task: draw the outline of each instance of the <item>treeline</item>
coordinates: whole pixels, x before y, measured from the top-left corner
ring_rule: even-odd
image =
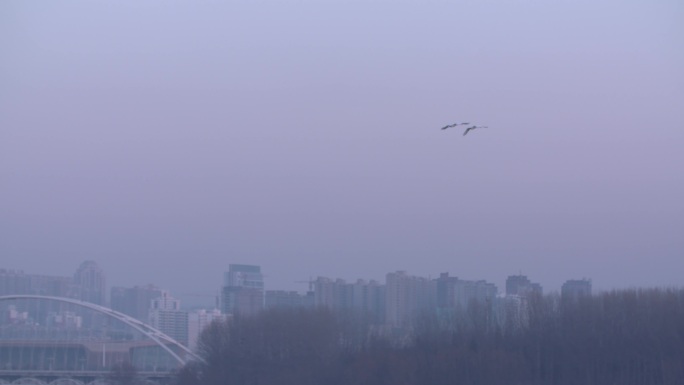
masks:
[[[664,289],[618,291],[566,301],[556,296],[531,298],[526,309],[528,322],[525,328],[488,323],[492,310],[485,304],[473,304],[458,316],[447,318],[436,315],[423,315],[411,334],[398,334],[375,328],[361,316],[341,315],[322,309],[271,310],[250,318],[237,318],[225,323],[214,323],[201,335],[198,352],[205,362],[193,362],[178,372],[176,385],[353,385],[440,385],[444,384],[529,385],[543,384],[652,385],[684,385],[684,290]]]

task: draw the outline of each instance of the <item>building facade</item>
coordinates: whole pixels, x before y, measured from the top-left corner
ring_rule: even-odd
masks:
[[[106,281],[104,273],[97,264],[96,262],[90,260],[82,263],[79,267],[74,275],[74,282],[76,291],[75,298],[88,302],[104,306],[106,306]]]
[[[386,291],[384,286],[373,280],[369,281],[360,279],[353,283],[348,283],[342,279],[332,279],[325,277],[318,277],[313,283],[314,295],[314,305],[320,307],[326,307],[334,310],[345,311],[351,311],[368,316],[373,320],[378,323],[384,322],[385,314]]]
[[[561,288],[561,298],[565,301],[576,301],[584,297],[590,297],[592,294],[592,281],[588,279],[583,279],[579,280],[569,280],[564,283]]]
[[[73,278],[69,277],[27,274],[20,270],[14,270],[0,269],[0,296],[5,295],[13,295],[24,294],[39,295],[61,297],[74,297],[75,291]]]
[[[496,286],[483,280],[474,281],[468,280],[463,280],[456,277],[450,277],[448,273],[441,273],[439,278],[436,279],[436,299],[437,307],[441,309],[452,309],[456,311],[466,311],[470,303],[477,302],[483,304],[491,304],[496,296],[498,291]]]
[[[213,322],[224,322],[229,318],[218,309],[213,309],[209,310],[205,309],[200,309],[188,313],[188,347],[192,350],[196,350],[201,332]]]
[[[386,274],[386,284],[385,321],[388,326],[401,329],[411,328],[418,316],[427,311],[434,311],[436,304],[436,292],[437,290],[436,281],[428,278],[407,275],[404,270]]]
[[[180,301],[170,296],[167,292],[163,291],[161,296],[152,300],[149,312],[149,325],[167,335],[177,341],[187,346],[188,344],[188,313],[180,309]]]
[[[257,314],[264,309],[264,281],[260,266],[239,264],[230,264],[228,272],[224,273],[224,283],[221,292],[221,311],[225,314],[249,316]]]
[[[163,290],[153,285],[137,286],[132,288],[118,287],[112,287],[110,296],[111,308],[115,310],[135,318],[143,322],[147,322],[152,303],[152,300],[159,298],[163,296]]]
[[[544,293],[540,284],[531,282],[526,276],[522,275],[512,275],[507,278],[506,283],[506,295],[514,295],[526,297],[535,296],[540,296]]]

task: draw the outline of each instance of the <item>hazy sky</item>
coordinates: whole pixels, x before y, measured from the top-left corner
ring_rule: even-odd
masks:
[[[0,6],[0,267],[41,274],[72,275],[82,260],[93,259],[106,271],[109,285],[157,284],[180,297],[217,291],[229,263],[261,264],[268,289],[307,289],[299,282],[315,276],[384,280],[386,272],[402,270],[421,277],[446,272],[464,279],[487,279],[503,289],[506,276],[522,272],[549,290],[557,290],[566,279],[589,277],[597,288],[684,284],[684,2],[679,0],[319,1],[1,1]],[[462,136],[461,128],[440,131],[439,127],[459,120],[490,126]]]

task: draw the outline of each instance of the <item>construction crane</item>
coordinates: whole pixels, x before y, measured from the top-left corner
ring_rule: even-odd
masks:
[[[308,290],[309,292],[313,292],[314,290],[314,283],[315,281],[310,277],[308,281],[294,281],[294,283],[307,283],[308,285]]]

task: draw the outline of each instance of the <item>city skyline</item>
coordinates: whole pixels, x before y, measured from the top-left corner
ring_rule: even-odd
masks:
[[[591,277],[598,289],[684,285],[684,176],[679,165],[684,164],[684,49],[681,1],[626,2],[618,0],[536,1],[322,1],[204,2],[74,1],[69,4],[7,0],[0,2],[0,224],[0,258],[4,267],[65,275],[84,260],[96,260],[111,281],[128,287],[152,283],[180,294],[214,294],[222,272],[232,263],[260,265],[270,288],[302,290],[306,285],[294,283],[317,276],[376,279],[399,269],[424,277],[447,271],[465,279],[486,279],[503,288],[505,276],[522,272],[550,290],[559,290],[565,279]],[[487,125],[463,137],[461,130],[438,129],[453,121]]]
[[[411,331],[422,316],[435,317],[446,320],[471,314],[471,309],[487,309],[492,315],[491,326],[502,327],[512,321],[522,328],[530,301],[558,298],[558,294],[544,297],[543,287],[522,275],[507,276],[505,291],[500,292],[495,284],[482,280],[465,280],[443,272],[436,278],[415,276],[404,271],[388,272],[383,282],[360,279],[351,282],[338,278],[318,277],[307,282],[308,288],[306,293],[282,290],[265,290],[261,267],[256,265],[231,264],[223,276],[220,293],[211,306],[181,305],[181,301],[169,291],[152,285],[130,287],[112,286],[110,299],[103,295],[107,275],[93,260],[81,262],[73,278],[39,275],[0,268],[0,298],[6,301],[42,298],[79,304],[87,302],[96,309],[110,308],[115,313],[136,319],[163,333],[180,344],[190,346],[195,344],[202,330],[213,320],[228,320],[234,317],[253,319],[273,311],[325,309],[339,315],[363,316],[369,323],[384,330]],[[61,309],[51,312],[39,307],[31,309],[25,304],[20,306],[11,304],[1,310],[8,312],[11,325],[28,330],[32,327],[44,323],[55,332],[70,330],[96,332],[97,325],[106,325],[72,311]],[[565,302],[593,296],[591,280],[578,280],[570,279],[563,284],[561,296]]]
[[[384,285],[388,274],[399,272],[432,280],[438,279],[441,275],[446,274],[459,279],[471,281],[484,281],[492,283],[496,288],[499,295],[505,295],[507,291],[507,279],[518,276],[531,279],[542,289],[544,294],[556,293],[560,294],[564,285],[571,281],[583,281],[587,280],[592,283],[595,292],[600,292],[632,288],[638,286],[613,287],[607,288],[599,282],[594,282],[591,276],[582,276],[568,277],[550,286],[540,284],[543,280],[527,274],[523,271],[511,272],[503,277],[468,277],[459,275],[454,271],[444,270],[424,275],[405,270],[395,270],[387,271],[379,277],[354,276],[346,277],[335,275],[328,276],[320,274],[310,276],[303,280],[292,280],[290,286],[279,287],[269,282],[268,278],[263,279],[263,292],[270,291],[296,292],[301,295],[307,293],[314,283],[319,279],[343,280],[349,283],[353,283],[357,281],[378,282]],[[123,284],[109,279],[105,269],[101,268],[96,261],[83,261],[79,266],[95,263],[98,269],[100,269],[107,281],[106,290],[107,303],[111,304],[113,294],[115,289],[153,289],[160,292],[167,292],[180,300],[185,308],[216,308],[221,309],[221,305],[217,306],[222,296],[222,288],[225,287],[230,265],[251,266],[243,264],[230,264],[226,266],[225,271],[217,275],[214,280],[203,280],[204,287],[213,286],[212,290],[187,292],[180,291],[173,287],[164,286],[150,279],[144,283]],[[59,278],[69,279],[75,273],[57,274],[42,274],[39,270],[13,269],[0,266],[0,270],[7,273],[19,273],[61,279]],[[673,285],[645,286],[662,288],[677,287]],[[290,282],[288,277],[280,277],[279,282]],[[80,289],[69,294],[77,298]],[[193,282],[188,282],[191,287]],[[264,274],[264,278],[270,276]]]
[[[227,301],[225,287],[239,288],[245,285],[245,281],[251,279],[259,284],[247,283],[245,287],[257,287],[261,292],[261,304],[258,309],[245,313],[252,315],[266,307],[269,301],[264,295],[268,292],[290,293],[295,292],[302,296],[308,293],[317,293],[316,302],[309,305],[328,305],[321,295],[326,292],[325,285],[347,284],[352,285],[360,283],[385,286],[390,276],[400,276],[413,277],[432,282],[437,282],[446,277],[464,282],[480,282],[492,286],[495,294],[499,296],[512,295],[524,295],[529,292],[536,292],[540,294],[560,294],[566,285],[581,285],[589,283],[589,294],[593,284],[592,279],[587,277],[569,277],[559,284],[559,289],[545,289],[535,277],[529,277],[519,272],[507,275],[503,285],[498,285],[485,277],[470,278],[454,275],[446,270],[434,275],[420,276],[404,270],[387,271],[380,279],[361,277],[344,278],[346,277],[315,275],[304,281],[297,281],[298,288],[269,287],[261,272],[261,265],[232,264],[221,274],[222,278],[216,281],[217,289],[212,293],[188,293],[176,292],[172,288],[159,286],[153,282],[128,286],[108,281],[106,272],[95,261],[89,260],[81,263],[73,276],[47,275],[21,269],[9,269],[0,267],[0,275],[24,277],[27,283],[23,285],[7,281],[5,286],[0,285],[0,293],[11,294],[38,294],[35,290],[44,286],[56,291],[50,295],[61,297],[70,297],[97,304],[110,306],[114,309],[142,320],[146,319],[150,301],[169,296],[182,303],[183,309],[218,309],[226,313],[231,313],[230,309],[234,309],[236,305],[226,305],[226,302],[234,302],[235,298]],[[85,268],[98,271],[98,279],[85,286],[77,280],[79,273]],[[104,286],[105,298],[99,294],[95,297],[83,297],[82,292],[101,291]],[[243,269],[251,275],[237,277]],[[19,293],[15,287],[21,288]],[[56,285],[52,281],[61,283]]]
[[[152,285],[127,288],[112,285],[110,301],[101,295],[106,281],[106,274],[95,261],[88,260],[81,263],[72,277],[38,275],[0,268],[0,310],[3,314],[0,331],[0,353],[9,364],[5,369],[20,368],[51,372],[82,370],[111,370],[122,362],[135,362],[136,367],[167,372],[177,365],[206,352],[202,347],[216,328],[247,323],[257,325],[266,317],[293,315],[305,316],[316,314],[339,317],[340,323],[357,330],[356,338],[378,333],[376,337],[399,341],[433,322],[451,328],[462,328],[474,321],[485,330],[522,330],[530,326],[530,312],[538,301],[557,301],[559,296],[543,296],[542,287],[525,276],[515,275],[507,277],[505,293],[499,293],[495,285],[483,280],[465,280],[443,273],[434,279],[412,275],[403,271],[387,272],[384,282],[358,280],[354,282],[320,277],[310,282],[307,294],[277,290],[264,290],[264,279],[259,265],[231,264],[223,276],[221,296],[215,307],[198,308],[194,306],[183,308],[180,300],[167,291]],[[601,294],[593,296],[590,280],[569,280],[563,286],[561,301],[563,306],[601,298]],[[287,325],[275,321],[273,331]]]

